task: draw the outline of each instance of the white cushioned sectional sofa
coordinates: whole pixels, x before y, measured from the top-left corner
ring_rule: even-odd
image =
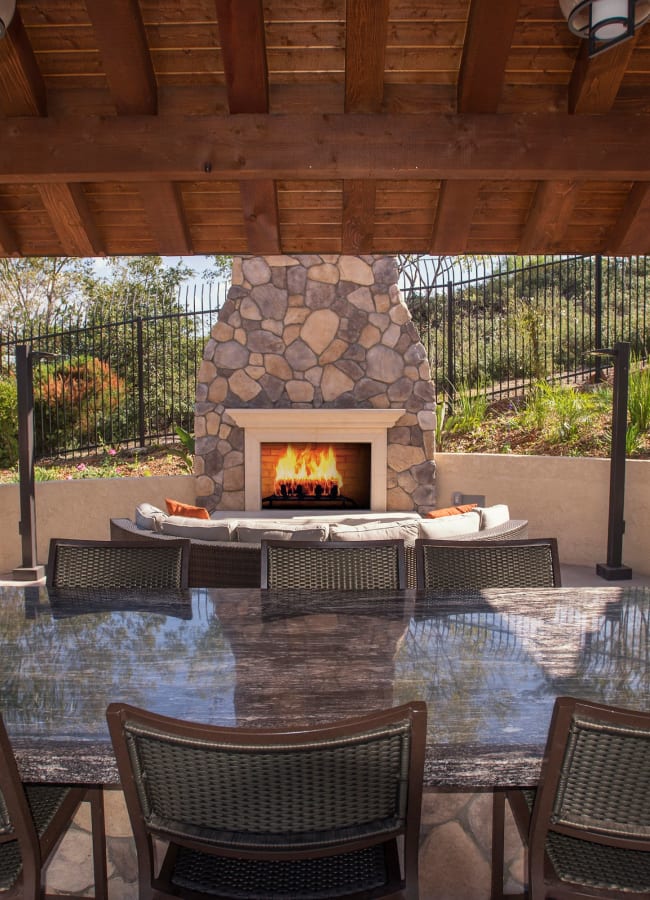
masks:
[[[480,508],[438,518],[421,517],[415,513],[403,512],[315,513],[311,515],[297,515],[292,511],[261,513],[216,511],[209,520],[171,514],[144,502],[135,510],[135,519],[110,519],[111,539],[123,541],[187,538],[191,541],[190,568],[190,586],[243,587],[258,587],[260,583],[260,544],[262,539],[284,540],[337,541],[400,539],[406,543],[409,583],[414,586],[415,564],[413,548],[416,538],[467,540],[477,539],[496,540],[527,537],[527,521],[510,519],[508,507],[502,504]]]

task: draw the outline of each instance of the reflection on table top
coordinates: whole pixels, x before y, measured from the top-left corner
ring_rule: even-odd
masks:
[[[412,699],[425,699],[429,709],[429,736],[425,779],[427,786],[446,785],[464,788],[535,783],[555,696],[565,694],[650,710],[650,589],[608,585],[603,587],[471,592],[449,595],[410,591],[369,594],[278,594],[251,589],[203,589],[153,596],[123,593],[49,595],[44,588],[0,588],[0,704],[25,779],[112,783],[117,780],[103,712],[110,701],[121,700],[174,716],[217,724],[248,726],[300,726],[329,720]]]

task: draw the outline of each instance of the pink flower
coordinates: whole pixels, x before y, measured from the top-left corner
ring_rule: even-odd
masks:
[[[80,463],[76,468],[77,468],[77,470],[82,472],[86,470],[88,468],[87,467],[84,463]]]
[[[73,476],[72,474],[68,474],[67,476],[66,474],[66,480],[73,480]]]
[[[108,455],[113,456],[117,455],[117,451],[113,448],[112,447],[107,450]]]

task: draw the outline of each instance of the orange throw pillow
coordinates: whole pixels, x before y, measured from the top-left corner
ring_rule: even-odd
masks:
[[[424,517],[433,519],[460,514],[467,512],[475,508],[477,506],[476,502],[471,504],[467,504],[432,510],[426,513]]]
[[[200,519],[210,520],[209,512],[204,508],[165,498],[167,509],[169,515],[177,515]]]

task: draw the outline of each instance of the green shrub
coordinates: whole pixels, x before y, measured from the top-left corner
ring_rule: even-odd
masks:
[[[452,432],[467,433],[479,429],[484,422],[487,415],[489,403],[485,394],[480,386],[475,393],[465,384],[461,384],[452,402],[452,414],[447,418],[444,429]]]
[[[1,377],[0,382],[0,465],[4,467],[10,467],[16,464],[18,460],[18,421],[17,388],[15,377]]]
[[[646,432],[650,429],[650,368],[632,369],[629,376],[628,405],[630,427],[635,427],[639,435]]]

